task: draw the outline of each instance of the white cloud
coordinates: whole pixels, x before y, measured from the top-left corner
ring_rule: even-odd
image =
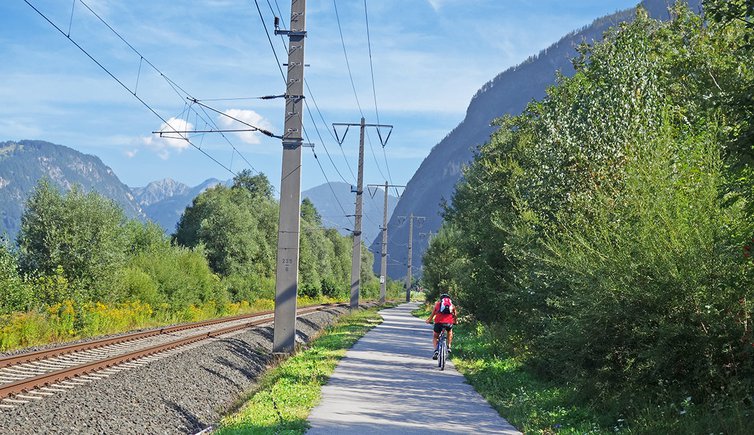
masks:
[[[224,112],[225,116],[220,116],[219,123],[222,128],[231,129],[241,129],[250,128],[247,124],[267,130],[271,130],[271,125],[266,119],[256,112],[252,110],[234,109],[229,109]],[[237,132],[237,136],[244,142],[248,144],[257,144],[261,143],[260,137],[261,133],[255,131]],[[238,122],[232,118],[242,121]]]
[[[435,12],[439,12],[440,9],[446,5],[453,2],[453,0],[427,0],[428,2],[435,11]],[[469,0],[465,0],[463,1],[467,1]]]
[[[190,146],[189,141],[182,138],[189,136],[185,133],[176,133],[176,131],[180,132],[193,130],[194,126],[185,120],[173,117],[161,125],[158,131],[163,135],[154,135],[141,138],[141,144],[155,151],[160,158],[167,160],[170,156],[171,151],[181,152]]]
[[[435,11],[439,11],[439,10],[444,2],[442,1],[444,0],[428,0],[428,2],[432,7]]]

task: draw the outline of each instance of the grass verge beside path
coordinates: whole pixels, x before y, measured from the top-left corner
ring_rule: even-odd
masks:
[[[319,402],[321,395],[321,387],[326,383],[339,361],[350,347],[370,329],[383,321],[376,311],[382,307],[360,311],[344,316],[333,327],[327,328],[321,336],[309,344],[308,348],[291,357],[265,375],[261,380],[258,387],[239,411],[223,419],[217,434],[303,434],[308,427],[307,418],[312,408]]]
[[[606,434],[610,433],[639,434],[754,434],[754,406],[729,400],[705,405],[695,404],[693,398],[668,394],[669,399],[660,403],[650,398],[632,408],[622,411],[619,403],[600,403],[595,407],[573,387],[567,384],[559,384],[542,379],[532,373],[517,359],[500,353],[493,337],[484,326],[477,324],[460,324],[455,327],[452,360],[458,370],[467,380],[501,415],[522,432],[529,434]],[[430,312],[424,307],[412,313],[419,318],[427,318]]]

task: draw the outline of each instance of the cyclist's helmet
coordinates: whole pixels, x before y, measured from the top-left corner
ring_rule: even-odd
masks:
[[[446,297],[450,298],[450,295],[446,293],[442,293],[440,296],[441,299]]]

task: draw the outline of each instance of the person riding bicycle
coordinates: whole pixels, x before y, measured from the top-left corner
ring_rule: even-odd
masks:
[[[448,340],[448,351],[450,354],[453,335],[452,327],[456,323],[457,315],[457,310],[454,304],[452,304],[450,297],[447,293],[443,293],[438,301],[435,305],[433,311],[426,321],[427,324],[434,322],[433,347],[434,348],[433,359],[438,359],[438,341],[440,333],[443,329],[447,330]]]

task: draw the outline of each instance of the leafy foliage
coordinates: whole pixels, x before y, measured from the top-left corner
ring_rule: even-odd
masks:
[[[22,281],[18,271],[17,261],[14,255],[4,246],[0,245],[0,290],[0,314],[16,311],[20,311],[27,310],[32,304],[32,297],[31,290],[27,284]]]
[[[752,88],[754,84],[751,47],[744,41],[754,30],[741,20],[707,23],[683,7],[677,7],[670,23],[655,22],[640,9],[635,20],[609,31],[603,43],[581,47],[574,78],[561,77],[543,100],[532,102],[521,116],[498,119],[499,130],[481,147],[446,209],[444,226],[425,255],[424,282],[435,291],[449,288],[466,311],[489,326],[507,350],[516,353],[541,374],[575,384],[584,396],[603,404],[615,399],[628,409],[648,396],[661,399],[683,394],[714,399],[716,393],[746,397],[754,374],[752,323],[754,268],[742,249],[754,233],[752,214]]]
[[[60,271],[63,277],[81,293],[73,297],[79,300],[99,300],[105,297],[106,289],[102,286],[110,271],[123,265],[125,261],[125,237],[120,230],[125,221],[124,213],[116,204],[94,192],[85,194],[76,186],[64,195],[43,179],[27,203],[18,239],[21,270],[28,275],[48,276]],[[44,303],[55,303],[57,300],[43,300]]]
[[[272,197],[272,189],[264,175],[253,176],[243,171],[234,181],[233,187],[217,186],[199,195],[181,218],[174,237],[177,243],[190,247],[203,247],[212,270],[223,278],[235,300],[242,298],[271,297],[274,293],[274,281],[277,233],[278,206]],[[301,295],[314,298],[324,295],[330,297],[345,297],[350,289],[351,244],[348,238],[341,236],[334,230],[323,228],[321,218],[310,200],[304,199],[301,206],[301,231],[299,261],[299,289]],[[374,277],[371,272],[372,256],[362,245],[362,281],[367,282]]]

